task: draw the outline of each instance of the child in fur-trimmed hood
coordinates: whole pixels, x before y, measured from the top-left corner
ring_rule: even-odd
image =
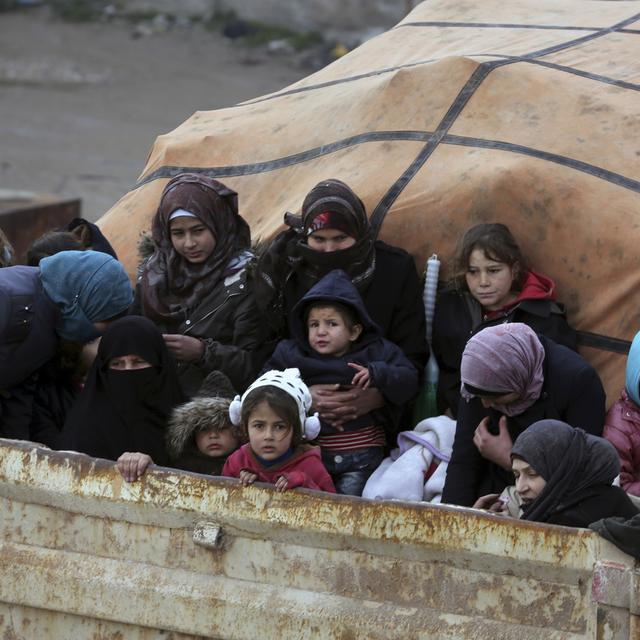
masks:
[[[229,417],[229,409],[230,399],[219,397],[198,397],[176,408],[168,425],[167,440],[167,449],[173,465],[178,468],[199,473],[220,475],[227,457],[240,446],[242,439],[241,427],[231,424]]]
[[[200,389],[200,394],[188,402],[175,407],[168,423],[166,435],[166,449],[169,456],[171,467],[202,474],[220,475],[228,456],[242,444],[242,429],[232,424],[229,418],[229,405],[235,392],[227,377],[219,372],[214,372],[208,376]],[[143,475],[153,460],[147,455],[135,452],[127,452],[119,458],[117,466],[126,481],[134,481]]]

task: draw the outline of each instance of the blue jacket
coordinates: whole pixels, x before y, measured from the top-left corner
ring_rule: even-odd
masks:
[[[279,342],[272,356],[266,364],[263,370],[297,367],[306,385],[337,383],[348,386],[356,372],[346,363],[355,362],[368,368],[371,376],[371,386],[379,389],[386,401],[385,409],[376,416],[366,415],[345,425],[345,430],[353,430],[374,424],[382,424],[388,432],[394,427],[405,404],[416,395],[418,387],[418,372],[398,346],[382,337],[382,331],[371,319],[357,290],[343,271],[335,270],[329,273],[307,292],[293,308],[290,319],[290,325],[293,338]],[[340,357],[318,354],[308,344],[305,314],[308,305],[313,301],[338,302],[353,309],[364,331],[348,353]],[[334,429],[323,423],[321,433],[333,433]]]

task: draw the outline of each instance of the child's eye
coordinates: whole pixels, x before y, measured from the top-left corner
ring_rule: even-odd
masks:
[[[499,272],[503,269],[500,267],[494,267],[496,268],[492,268],[488,269],[488,272],[492,274],[500,273]]]
[[[287,431],[289,428],[290,427],[286,424],[282,423],[277,423],[279,424],[274,425],[275,429],[281,432],[283,431]]]

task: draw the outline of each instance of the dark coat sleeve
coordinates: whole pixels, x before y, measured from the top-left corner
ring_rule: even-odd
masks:
[[[37,390],[34,397],[33,408],[30,430],[30,440],[43,444],[53,449],[58,449],[60,436],[67,415],[77,396],[77,392],[73,391],[69,384],[65,384],[60,374],[58,380],[48,375],[42,375],[38,383]]]
[[[558,410],[560,419],[572,426],[581,428],[592,435],[601,436],[603,431],[605,416],[605,393],[600,379],[594,368],[580,355],[561,345],[558,345],[545,337],[541,337],[548,359],[546,389]]]
[[[260,375],[271,370],[283,370],[297,365],[294,364],[296,352],[296,346],[294,340],[281,340],[278,343],[273,353],[265,363],[260,371]]]
[[[38,374],[34,374],[17,386],[7,390],[3,390],[0,399],[0,437],[4,438],[22,440],[30,440],[30,429]]]
[[[549,523],[566,526],[587,528],[592,523],[603,518],[614,517],[621,517],[627,520],[637,515],[638,511],[624,491],[617,486],[595,487],[588,491],[583,499],[565,509],[553,514],[548,520]]]
[[[564,420],[572,426],[581,428],[592,435],[601,436],[603,431],[605,412],[605,393],[600,379],[597,372],[590,367],[577,374],[572,398],[566,412]]]
[[[422,372],[428,359],[428,349],[426,339],[426,328],[421,285],[413,259],[408,253],[401,249],[377,241],[376,246],[376,264],[375,275],[370,285],[362,294],[367,309],[372,318],[382,329],[384,337],[400,347],[417,371]]]
[[[472,506],[478,496],[478,488],[488,470],[489,463],[481,456],[473,441],[474,433],[480,421],[488,414],[476,398],[468,402],[461,400],[458,411],[456,430],[451,459],[448,465],[445,483],[441,502],[463,506]]]
[[[432,347],[438,363],[439,371],[437,392],[439,409],[444,412],[449,409],[454,417],[457,417],[460,398],[460,369],[461,359],[466,343],[471,335],[472,325],[471,317],[465,303],[463,296],[454,291],[446,290],[439,293],[436,302],[432,341]]]
[[[545,349],[545,381],[543,395],[531,408],[509,421],[511,425],[517,425],[517,431],[511,433],[512,439],[536,420],[547,418],[560,419],[575,427],[579,427],[594,435],[601,435],[604,422],[605,397],[601,382],[595,370],[577,353],[542,336],[541,341]],[[482,458],[473,442],[474,433],[479,423],[489,412],[483,408],[479,400],[475,398],[468,402],[461,400],[459,404],[456,431],[451,460],[448,466],[442,501],[446,503],[471,506],[481,493],[484,486],[497,490],[499,486],[491,485],[491,476],[496,481],[501,481],[499,468]]]
[[[271,334],[266,324],[262,321],[253,293],[250,289],[240,300],[233,314],[233,331],[232,340],[227,343],[220,342],[214,338],[206,337],[202,339],[205,345],[204,355],[195,365],[202,369],[205,375],[214,370],[220,370],[226,374],[237,391],[242,392],[255,378],[273,347]]]
[[[526,324],[536,331],[536,333],[541,334],[557,343],[567,347],[573,351],[577,351],[577,332],[568,324],[563,306],[550,300],[524,300],[509,315],[509,322],[521,322]],[[490,322],[482,326],[490,326]]]
[[[384,347],[379,359],[365,363],[370,372],[371,380],[371,386],[378,388],[388,402],[399,406],[408,402],[416,395],[418,388],[418,373],[415,367],[398,347],[388,341],[384,341]]]

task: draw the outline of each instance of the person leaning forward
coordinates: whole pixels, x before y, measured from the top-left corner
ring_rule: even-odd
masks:
[[[39,267],[16,266],[0,269],[0,435],[7,438],[28,439],[34,393],[38,382],[38,371],[52,359],[61,340],[86,343],[100,336],[110,321],[125,313],[132,302],[132,288],[122,265],[110,255],[92,251],[65,251],[42,260]]]

